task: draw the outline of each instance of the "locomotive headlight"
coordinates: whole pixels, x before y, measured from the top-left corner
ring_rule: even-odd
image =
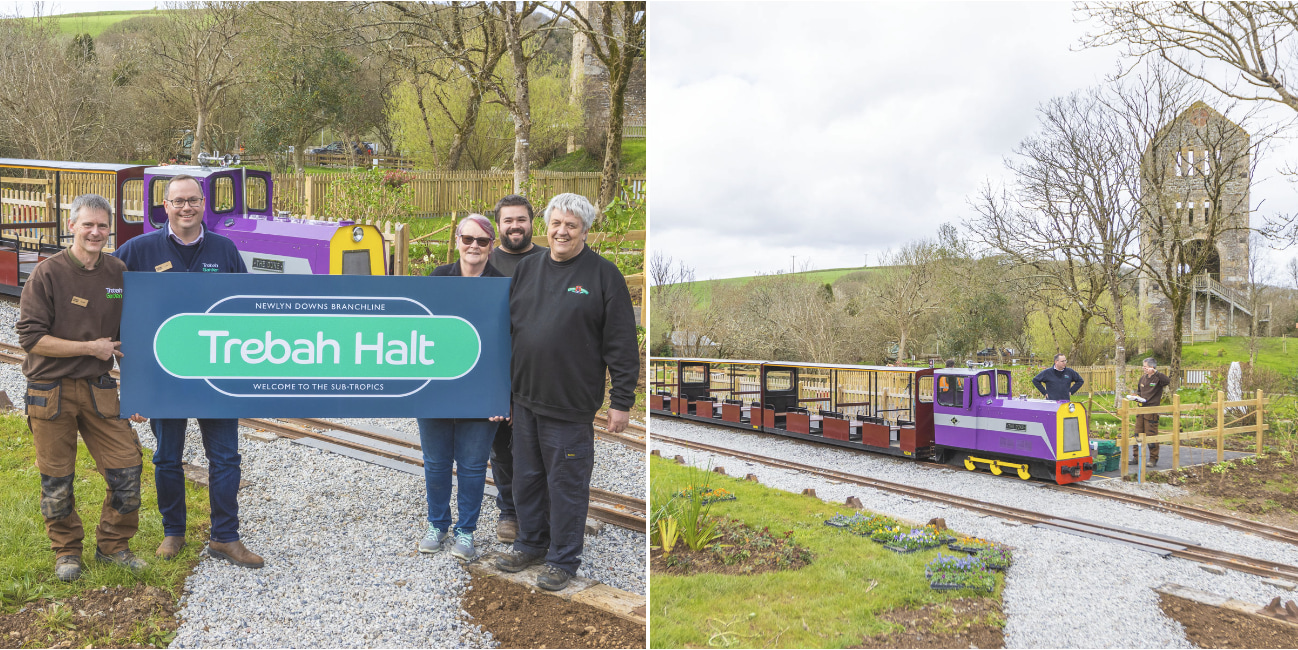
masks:
[[[1070,413],[1075,411],[1075,406],[1077,406],[1073,403],[1070,403],[1068,409]]]
[[[359,243],[363,240],[364,236],[364,231],[362,227],[357,226],[352,229],[352,238],[354,242]]]

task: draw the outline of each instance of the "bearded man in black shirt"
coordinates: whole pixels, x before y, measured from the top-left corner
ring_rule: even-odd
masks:
[[[525,257],[514,271],[510,294],[512,347],[513,451],[513,493],[519,522],[513,551],[496,562],[499,569],[512,573],[545,561],[547,566],[537,579],[537,587],[553,591],[563,589],[580,566],[594,452],[593,418],[603,402],[606,371],[610,378],[608,430],[617,434],[627,427],[640,367],[633,309],[627,284],[617,267],[584,244],[597,210],[583,196],[567,193],[554,197],[545,210],[549,253]]]

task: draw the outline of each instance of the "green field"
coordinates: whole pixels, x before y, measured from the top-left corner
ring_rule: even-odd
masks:
[[[687,283],[687,286],[703,300],[705,306],[710,303],[713,287],[735,286],[744,284],[759,276],[745,276],[741,277],[703,280]],[[871,270],[879,267],[851,267],[843,268],[808,271],[783,275],[804,279],[818,283],[834,283],[840,278],[851,273]]]
[[[770,639],[778,639],[777,647],[849,647],[860,643],[864,637],[887,632],[895,626],[879,619],[880,615],[895,608],[913,608],[976,594],[968,590],[941,592],[931,590],[925,577],[925,564],[940,553],[937,549],[899,556],[866,538],[822,524],[837,512],[849,516],[854,510],[807,497],[683,466],[651,456],[652,507],[657,507],[666,497],[697,481],[710,481],[712,487],[724,487],[738,498],[713,505],[712,514],[739,519],[753,529],[767,528],[777,535],[788,531],[793,540],[814,552],[813,563],[800,569],[745,575],[698,574],[690,576],[651,574],[651,647],[697,647],[716,646],[765,647]],[[996,600],[1003,583],[998,576]]]
[[[547,171],[570,172],[602,172],[602,152],[592,153],[585,149],[581,149],[572,153],[557,157],[540,169]],[[646,138],[624,138],[622,144],[621,166],[620,173],[625,174],[644,174],[646,170]]]
[[[55,17],[61,34],[72,35],[88,33],[96,39],[107,27],[119,22],[140,16],[155,15],[160,12],[157,9],[147,11],[115,11],[87,12],[61,15]]]
[[[1206,342],[1182,346],[1182,367],[1195,368],[1228,365],[1235,360],[1245,365],[1249,358],[1249,338],[1242,336],[1236,337],[1221,337],[1216,343]],[[1276,337],[1259,338],[1257,365],[1291,376],[1298,373],[1298,340]]]

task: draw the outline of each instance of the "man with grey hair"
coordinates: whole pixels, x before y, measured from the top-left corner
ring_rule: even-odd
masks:
[[[499,559],[498,568],[513,573],[543,561],[548,564],[537,580],[538,587],[554,591],[564,588],[580,566],[594,452],[593,419],[603,402],[606,372],[610,376],[608,430],[617,433],[627,427],[641,365],[633,309],[625,279],[614,264],[586,246],[585,241],[597,209],[582,196],[568,193],[555,196],[545,210],[549,253],[522,259],[514,273],[510,294],[513,417],[514,495],[519,525],[513,553]]]
[[[138,529],[142,451],[136,432],[120,416],[117,381],[109,374],[116,358],[121,358],[119,335],[126,264],[102,252],[111,232],[111,204],[101,196],[87,193],[73,200],[67,225],[74,238],[71,246],[36,265],[20,298],[20,317],[15,330],[27,355],[21,368],[28,381],[25,403],[41,480],[40,507],[55,556],[55,576],[62,581],[73,581],[81,575],[83,528],[75,507],[74,486],[78,431],[108,486],[96,533],[96,560],[140,572],[148,565],[133,554],[128,545]]]
[[[1144,359],[1142,367],[1142,374],[1138,381],[1137,391],[1136,395],[1129,395],[1127,399],[1139,402],[1141,406],[1159,406],[1162,401],[1163,391],[1171,382],[1165,374],[1157,371],[1157,362],[1153,357]],[[1147,436],[1158,436],[1159,420],[1160,416],[1156,414],[1142,414],[1137,416],[1135,432],[1138,435],[1143,433]],[[1159,443],[1149,442],[1148,447],[1150,465],[1157,465],[1160,447]],[[1132,446],[1132,463],[1139,463],[1139,444]]]

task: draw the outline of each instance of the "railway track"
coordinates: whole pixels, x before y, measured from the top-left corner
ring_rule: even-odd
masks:
[[[1216,524],[1263,538],[1298,545],[1298,530],[1291,529],[1246,519],[1191,506],[1167,502],[1152,498],[1127,494],[1082,483],[1063,485],[1033,481],[1049,489],[1074,492],[1097,498],[1113,500],[1131,505],[1174,514],[1189,519]],[[917,465],[938,469],[951,469],[951,466],[933,462],[915,461]],[[691,421],[691,423],[723,429],[732,430],[727,427],[721,427],[704,422]],[[814,446],[804,440],[780,438]],[[655,439],[664,437],[655,434]],[[1007,478],[1003,480],[1019,480]]]
[[[1044,528],[1127,545],[1164,556],[1171,556],[1260,576],[1298,581],[1298,566],[1286,565],[1200,546],[1192,541],[1085,520],[1054,516],[1004,505],[989,503],[948,493],[841,472],[805,464],[662,435],[655,433],[654,440],[773,467],[797,471],[827,479],[962,508],[974,512]]]
[[[365,461],[367,456],[419,467],[423,466],[419,443],[396,432],[387,433],[323,419],[309,418],[292,418],[280,420],[253,418],[242,418],[238,421],[242,426],[269,431],[290,439],[309,438],[326,444],[331,452],[343,448]],[[646,529],[645,500],[592,487],[590,491],[591,502],[589,518],[643,533]],[[646,449],[644,426],[632,424],[627,428],[628,433],[614,434],[603,429],[607,424],[607,419],[597,415],[594,422],[598,430],[597,435],[641,451]],[[0,363],[21,364],[27,353],[20,347],[0,341]],[[111,374],[117,378],[119,374],[115,369]],[[325,432],[341,432],[344,436]],[[489,476],[486,482],[495,485]]]

